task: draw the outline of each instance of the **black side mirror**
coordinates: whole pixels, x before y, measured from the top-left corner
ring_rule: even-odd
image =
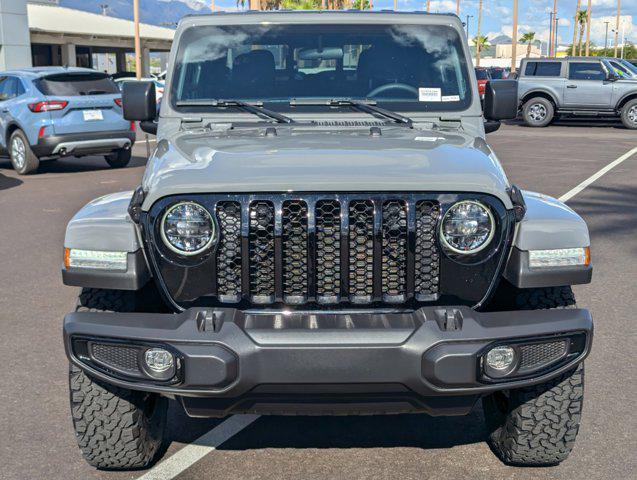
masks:
[[[124,82],[122,93],[123,109],[123,115],[126,120],[135,121],[152,121],[156,118],[157,114],[155,84],[152,82],[132,81]]]
[[[485,120],[496,120],[513,119],[517,117],[518,109],[518,82],[515,80],[510,80],[492,80],[487,83],[485,89],[484,108],[483,106]]]
[[[613,71],[610,71],[607,73],[606,80],[610,82],[614,82],[618,80],[620,77],[617,73]]]

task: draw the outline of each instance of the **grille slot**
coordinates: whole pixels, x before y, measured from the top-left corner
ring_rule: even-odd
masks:
[[[292,304],[304,303],[307,297],[308,279],[308,208],[306,202],[298,200],[283,201],[282,216],[282,246],[284,254],[282,259],[283,269],[283,282],[284,302]]]
[[[266,201],[256,201],[251,204],[249,214],[249,249],[250,271],[250,291],[252,302],[257,303],[272,303],[274,299],[275,287],[274,229],[274,207],[272,202]]]
[[[139,350],[137,348],[119,345],[109,344],[92,343],[90,348],[93,359],[104,366],[112,369],[121,371],[126,373],[137,374],[141,373],[138,364],[138,354]]]
[[[341,207],[339,202],[335,200],[321,200],[316,203],[315,215],[316,229],[317,289],[317,299],[319,303],[336,303],[340,300],[341,280],[341,266],[340,262],[341,254]]]
[[[439,294],[439,254],[436,237],[436,228],[441,208],[437,201],[410,195],[359,196],[326,193],[307,195],[254,196],[238,195],[219,199],[215,207],[220,233],[219,245],[216,252],[217,286],[216,295],[221,303],[248,301],[256,305],[281,303],[291,305],[314,303],[329,305],[344,303],[362,305],[383,303],[395,305],[414,299],[418,301],[436,301]]]
[[[349,237],[349,278],[350,300],[354,303],[371,303],[373,292],[373,257],[374,235],[374,206],[372,201],[366,200],[355,200],[350,203],[349,212],[349,220],[350,224]]]
[[[415,257],[415,291],[416,299],[420,301],[430,301],[436,299],[439,289],[439,253],[436,243],[436,227],[440,213],[440,208],[438,202],[428,201],[418,201],[416,204],[416,234]]]
[[[219,299],[223,302],[238,302],[241,297],[241,206],[238,202],[229,201],[227,202],[220,202],[217,206],[217,213],[221,235],[217,252],[217,284]]]

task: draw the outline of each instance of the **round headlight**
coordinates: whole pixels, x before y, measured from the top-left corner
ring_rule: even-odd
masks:
[[[444,246],[453,252],[461,254],[471,254],[479,252],[489,244],[495,234],[495,224],[493,215],[487,207],[476,201],[467,200],[456,203],[445,213],[441,223],[441,240]]]
[[[208,211],[202,206],[194,202],[181,202],[170,207],[164,215],[161,224],[161,235],[164,242],[168,248],[177,253],[183,255],[196,255],[206,250],[212,243],[215,237],[215,225]]]

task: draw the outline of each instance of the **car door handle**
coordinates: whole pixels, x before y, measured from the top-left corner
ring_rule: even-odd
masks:
[[[574,85],[570,84],[572,85],[567,85],[567,88],[572,89],[578,88],[577,87],[577,85]]]

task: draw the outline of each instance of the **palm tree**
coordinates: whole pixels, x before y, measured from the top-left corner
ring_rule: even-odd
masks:
[[[484,49],[488,48],[490,45],[486,36],[476,35],[472,40],[472,41],[476,48],[476,66],[480,66],[479,65],[480,52]]]
[[[482,38],[481,35],[481,28],[482,10],[483,0],[479,0],[478,22],[477,25],[477,33],[476,38],[478,39]],[[480,66],[480,62],[481,52],[482,47],[481,43],[476,43],[476,66]],[[486,42],[486,38],[484,36],[485,40]]]
[[[576,13],[575,11],[574,22],[574,29],[573,36],[572,51],[571,55],[576,57],[576,48],[577,32],[578,18],[578,14],[580,10],[581,4],[581,0],[577,0]]]
[[[535,32],[528,32],[523,34],[519,41],[521,43],[527,43],[527,49],[526,58],[530,57],[532,43],[535,39]]]
[[[586,34],[586,48],[585,55],[588,57],[590,54],[590,36],[591,20],[592,0],[588,0],[587,13],[587,21],[586,19],[587,24],[586,29],[587,29]]]
[[[579,39],[578,44],[579,52],[579,56],[582,56],[582,44],[584,33],[585,28],[587,21],[587,10],[579,10],[577,17],[577,21],[579,25]]]

